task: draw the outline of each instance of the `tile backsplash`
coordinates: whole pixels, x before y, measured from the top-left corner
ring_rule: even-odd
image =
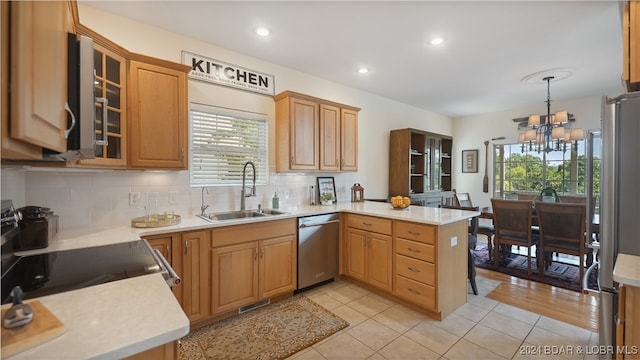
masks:
[[[158,197],[158,212],[170,211],[183,216],[199,213],[202,201],[202,187],[189,187],[189,171],[173,171],[89,170],[65,169],[61,170],[45,169],[3,168],[1,172],[2,181],[1,194],[3,200],[12,200],[16,207],[35,205],[50,207],[59,217],[59,228],[96,227],[106,227],[114,225],[129,225],[132,218],[144,216],[146,200],[149,195]],[[270,173],[269,185],[257,185],[256,197],[246,198],[246,208],[257,208],[259,203],[265,208],[271,207],[271,199],[277,190],[279,199],[280,208],[309,203],[309,185],[315,185],[316,176],[334,176],[338,201],[350,201],[350,187],[356,182],[361,182],[355,173],[325,174],[290,174]],[[204,203],[210,207],[206,211],[219,211],[236,210],[240,208],[240,186],[226,186],[222,187],[208,187],[204,195]],[[130,205],[130,193],[141,195],[137,205]]]

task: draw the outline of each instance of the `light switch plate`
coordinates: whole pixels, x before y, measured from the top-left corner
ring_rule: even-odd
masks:
[[[458,242],[457,236],[453,236],[452,238],[451,236],[451,247],[453,247],[457,246],[457,240]]]

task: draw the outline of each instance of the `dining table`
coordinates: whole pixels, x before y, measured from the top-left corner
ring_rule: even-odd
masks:
[[[479,217],[485,219],[493,220],[493,209],[489,206],[479,208],[481,213]],[[592,224],[592,233],[596,236],[596,240],[599,236],[599,214],[594,214]],[[532,217],[532,222],[533,226],[537,226],[537,217],[535,213],[535,208]]]

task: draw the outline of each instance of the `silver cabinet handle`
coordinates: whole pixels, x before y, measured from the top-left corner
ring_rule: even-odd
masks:
[[[186,240],[184,241],[185,245],[185,255],[189,254],[188,253],[188,241]]]
[[[367,226],[371,226],[374,224],[370,223],[362,222],[363,225]]]
[[[260,258],[264,258],[264,247],[265,246],[261,247],[260,254]]]
[[[415,236],[419,236],[420,234],[419,232],[409,231],[408,232],[408,233]]]
[[[65,102],[65,109],[71,116],[71,118],[72,122],[70,127],[66,130],[65,129],[64,135],[65,139],[68,139],[70,133],[75,126],[76,124],[76,120],[75,116],[69,106],[68,102]]]
[[[421,293],[420,292],[415,290],[411,288],[409,288],[408,291],[416,295],[421,295]]]
[[[102,140],[97,140],[97,134],[96,137],[95,144],[97,145],[108,146],[108,140],[107,136],[108,128],[108,118],[107,120],[108,112],[107,106],[108,104],[108,98],[99,97],[95,98],[96,102],[102,103],[102,112],[103,116],[102,121],[103,121],[102,125]]]
[[[415,273],[419,273],[420,271],[421,270],[410,267],[407,267],[407,269]]]
[[[258,259],[258,249],[257,246],[254,250],[254,261]]]
[[[407,250],[414,253],[420,253],[421,251],[416,249],[410,248],[407,249]]]

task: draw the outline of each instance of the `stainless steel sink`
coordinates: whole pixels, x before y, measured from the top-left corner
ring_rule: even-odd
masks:
[[[264,214],[269,215],[279,215],[286,214],[285,212],[277,210],[271,209],[264,209],[262,210],[254,210],[256,211],[260,211]]]
[[[210,213],[202,215],[196,215],[205,220],[212,222],[230,220],[249,218],[270,216],[273,215],[281,215],[286,213],[277,210],[267,209],[262,210],[257,210],[235,211],[226,212]]]

